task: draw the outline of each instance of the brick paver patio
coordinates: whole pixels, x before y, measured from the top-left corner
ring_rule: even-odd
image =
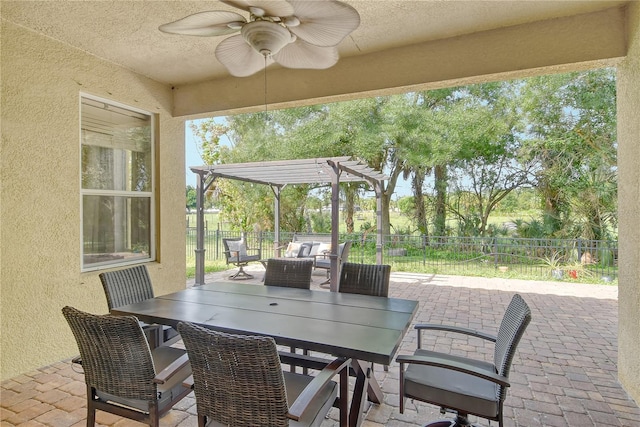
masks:
[[[439,322],[480,329],[493,334],[513,293],[520,293],[532,309],[533,318],[518,348],[511,373],[512,385],[505,404],[505,425],[523,427],[546,426],[562,427],[615,426],[640,427],[640,408],[626,393],[617,381],[617,287],[601,285],[586,285],[563,282],[547,282],[393,273],[389,296],[420,300],[420,307],[414,322]],[[86,421],[85,389],[83,376],[67,360],[6,380],[1,385],[0,406],[2,426],[84,426]],[[384,404],[369,406],[363,426],[368,427],[380,426],[403,427],[418,426],[442,417],[435,406],[408,401],[405,413],[400,415],[398,408],[398,365],[394,362],[387,373],[377,366],[375,374],[385,393]],[[490,358],[493,350],[478,339],[424,334],[426,345],[441,351],[453,351],[459,354]],[[189,427],[197,425],[195,414],[195,399],[190,395],[161,420],[161,426]],[[98,425],[122,427],[142,424],[98,411],[97,420]],[[399,352],[410,353],[415,349],[415,331],[409,330]],[[323,426],[337,426],[335,411]],[[325,277],[314,273],[314,282],[319,284]],[[207,275],[207,282],[220,279],[219,275]],[[259,284],[261,273],[257,271],[255,283]],[[479,420],[483,425],[488,425],[487,420]]]

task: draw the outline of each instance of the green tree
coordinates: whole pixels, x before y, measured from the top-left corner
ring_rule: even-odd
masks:
[[[227,134],[231,144],[220,149],[219,158],[222,163],[237,163],[302,158],[308,157],[307,150],[291,137],[291,132],[303,123],[308,114],[313,114],[313,108],[304,107],[292,109],[239,115],[227,117]],[[216,187],[220,199],[222,211],[233,227],[250,228],[252,223],[254,229],[273,230],[274,224],[274,194],[268,186],[248,184],[230,180],[220,180]],[[308,185],[286,186],[281,193],[280,216],[281,229],[291,231],[307,231],[310,220],[306,210],[306,200],[312,187]]]
[[[456,194],[468,194],[473,202],[468,210],[460,211],[452,204],[452,209],[462,223],[467,225],[467,232],[482,235],[487,234],[489,217],[500,202],[511,192],[530,184],[532,177],[533,162],[518,157],[521,145],[520,132],[522,128],[520,116],[516,108],[517,94],[515,82],[501,82],[469,86],[460,90],[458,119],[464,121],[456,126],[459,148],[452,166],[451,176],[456,178],[452,183]]]
[[[197,201],[197,194],[196,190],[193,186],[189,185],[187,185],[186,190],[186,208],[189,213],[192,209],[196,209]]]
[[[403,171],[412,175],[412,187],[415,199],[414,214],[419,229],[424,235],[428,234],[426,205],[423,199],[424,183],[427,175],[433,172],[435,197],[431,199],[434,206],[433,211],[434,235],[445,235],[447,207],[448,167],[455,159],[460,145],[456,135],[457,130],[456,113],[460,100],[458,88],[448,88],[424,92],[411,93],[396,98],[394,105],[393,119],[389,120],[390,125],[400,134],[397,157],[403,160]]]
[[[391,178],[382,189],[382,225],[383,232],[389,233],[389,204],[402,169],[394,159],[395,140],[384,133],[383,125],[389,117],[384,114],[384,108],[390,98],[378,97],[330,104],[309,108],[296,118],[295,125],[284,131],[287,138],[292,144],[289,151],[296,152],[295,147],[300,147],[299,152],[308,157],[352,156],[365,161],[374,169],[388,172]],[[346,207],[345,220],[348,229],[353,229],[354,203],[367,187],[365,183],[357,184],[342,184]]]
[[[490,213],[506,194],[526,182],[527,168],[520,165],[516,159],[518,118],[510,98],[513,94],[509,83],[504,82],[438,90],[413,94],[400,99],[405,103],[400,105],[398,125],[402,130],[405,143],[400,146],[406,168],[412,171],[414,192],[417,196],[424,181],[424,173],[431,170],[434,175],[434,234],[445,235],[446,211],[454,213],[460,222],[477,226],[475,233],[484,234]],[[474,194],[475,203],[471,205],[457,201],[449,201],[448,189],[453,189],[456,196]],[[415,203],[418,227],[426,234],[424,203]]]
[[[225,125],[220,123],[214,118],[191,121],[188,125],[196,139],[197,137],[199,142],[198,146],[201,151],[200,153],[202,158],[207,165],[217,164],[219,162],[220,150],[220,138],[229,130]]]
[[[543,206],[543,222],[548,234],[560,237],[604,238],[614,229],[617,221],[617,199],[615,77],[614,71],[609,68],[584,72],[537,77],[524,81],[522,89],[522,103],[529,125],[525,155],[538,162],[537,183]]]

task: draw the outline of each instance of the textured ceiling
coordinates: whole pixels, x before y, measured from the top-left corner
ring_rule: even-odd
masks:
[[[4,1],[0,3],[0,15],[2,19],[33,30],[165,84],[182,85],[227,77],[226,69],[216,60],[214,53],[217,43],[229,36],[201,37],[171,35],[160,32],[158,26],[196,12],[211,10],[239,10],[215,1]],[[361,26],[338,46],[341,57],[356,56],[423,42],[454,37],[492,29],[607,9],[626,2],[620,1],[421,1],[368,1],[346,1],[361,14]]]

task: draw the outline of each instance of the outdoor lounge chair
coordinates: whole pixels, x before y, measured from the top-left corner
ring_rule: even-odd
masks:
[[[195,394],[198,422],[198,427],[241,426],[297,427],[308,426],[320,426],[336,400],[339,386],[332,378],[340,374],[341,403],[345,409],[347,396],[341,393],[346,392],[350,359],[335,359],[314,376],[283,372],[275,340],[271,337],[228,334],[204,328],[188,323],[179,323],[178,327],[190,359],[193,373],[193,389]]]
[[[314,268],[326,269],[327,273],[327,280],[320,284],[323,285],[329,283],[329,279],[331,266],[331,256],[338,256],[338,268],[340,269],[343,262],[345,262],[348,260],[349,252],[351,245],[351,241],[346,241],[343,243],[339,244],[337,255],[332,254],[328,253],[320,254],[315,255]]]
[[[466,416],[470,414],[490,420],[498,421],[499,427],[503,427],[503,405],[509,384],[509,373],[516,348],[531,318],[531,311],[520,295],[515,294],[508,306],[496,336],[465,328],[435,324],[415,325],[418,332],[417,349],[413,355],[400,355],[396,359],[400,364],[400,413],[404,412],[405,399],[409,398],[440,406],[443,413],[447,410],[452,410],[458,414],[454,420],[435,421],[426,427],[441,427],[466,426],[470,425]],[[421,349],[421,333],[425,330],[436,330],[463,334],[495,342],[493,362]]]
[[[94,427],[96,419],[96,410],[104,411],[145,423],[153,427],[158,427],[160,417],[191,391],[182,384],[191,374],[188,358],[184,350],[163,345],[151,351],[136,317],[130,316],[95,315],[67,306],[62,311],[75,337],[80,353],[80,358],[73,359],[75,363],[80,363],[84,371],[87,401],[87,427]]]
[[[243,238],[223,238],[224,252],[227,265],[232,264],[239,267],[239,271],[229,277],[231,279],[250,279],[254,277],[244,271],[244,267],[248,265],[249,262],[256,262],[261,260],[261,249],[247,248],[246,243]],[[247,251],[256,252],[258,253],[254,255],[249,255]]]

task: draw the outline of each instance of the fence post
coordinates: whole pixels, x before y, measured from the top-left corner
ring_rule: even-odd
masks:
[[[497,237],[495,237],[493,238],[494,242],[494,268],[497,269],[498,267],[499,260],[498,259],[498,241]]]
[[[215,232],[215,238],[214,242],[216,259],[217,261],[219,258],[220,253],[219,251],[220,231],[219,227]]]
[[[577,262],[580,263],[582,259],[583,250],[582,239],[577,239]]]

